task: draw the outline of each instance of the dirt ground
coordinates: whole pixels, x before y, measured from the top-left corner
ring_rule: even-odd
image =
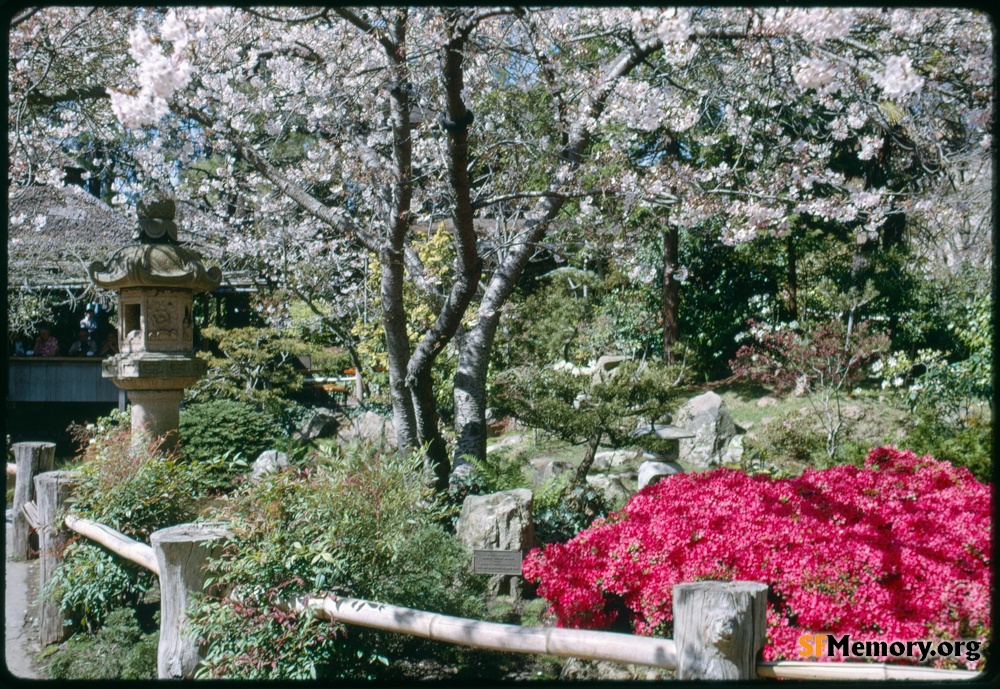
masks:
[[[12,520],[11,509],[6,512],[6,535],[7,553],[5,553],[5,588],[4,603],[6,622],[4,644],[6,669],[13,677],[34,679],[47,677],[34,662],[33,657],[38,651],[37,606],[38,560],[30,560],[26,562],[17,562],[9,560],[9,553],[12,537]]]

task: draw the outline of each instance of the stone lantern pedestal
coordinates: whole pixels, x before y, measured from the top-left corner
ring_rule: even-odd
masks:
[[[179,408],[183,390],[205,374],[208,365],[193,354],[193,295],[198,292],[211,291],[220,285],[222,274],[218,268],[206,269],[197,253],[178,244],[173,200],[154,196],[138,203],[139,244],[124,247],[113,254],[106,263],[94,262],[88,270],[95,285],[119,291],[118,328],[120,354],[103,361],[102,375],[127,392],[132,408],[132,432],[145,431],[154,436],[166,436],[167,445],[174,444],[179,423]]]

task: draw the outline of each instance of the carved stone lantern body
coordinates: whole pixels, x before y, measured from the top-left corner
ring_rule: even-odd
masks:
[[[219,286],[223,274],[218,268],[206,268],[197,253],[178,244],[173,200],[153,196],[140,202],[138,208],[140,243],[124,247],[115,252],[106,263],[94,262],[88,270],[92,281],[100,287],[117,290],[119,294],[118,330],[120,353],[104,361],[102,375],[127,392],[132,408],[132,432],[144,430],[155,436],[167,436],[167,444],[173,444],[179,424],[179,409],[183,389],[195,383],[206,371],[206,363],[193,354],[193,294],[211,290]]]

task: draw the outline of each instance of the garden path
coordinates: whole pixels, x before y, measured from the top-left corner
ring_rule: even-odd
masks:
[[[38,651],[36,594],[39,562],[35,560],[24,562],[17,562],[9,560],[9,551],[12,540],[12,510],[8,509],[6,513],[6,535],[7,553],[5,553],[5,589],[4,606],[6,614],[5,637],[5,658],[7,671],[19,678],[29,678],[34,679],[44,677],[33,661],[34,654]]]

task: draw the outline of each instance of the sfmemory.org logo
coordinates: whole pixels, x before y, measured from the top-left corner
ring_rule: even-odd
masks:
[[[848,633],[838,637],[833,634],[808,634],[800,636],[798,640],[800,657],[838,657],[838,651],[841,657],[878,658],[890,657],[897,658],[908,657],[923,662],[929,658],[950,657],[972,661],[978,661],[981,657],[982,642],[975,640],[943,641],[920,640],[916,641],[890,641],[880,640],[852,641]]]

